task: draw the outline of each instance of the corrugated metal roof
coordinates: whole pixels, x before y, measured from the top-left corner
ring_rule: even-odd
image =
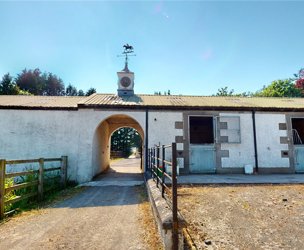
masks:
[[[60,108],[67,109],[106,107],[141,107],[170,108],[218,108],[216,109],[225,108],[248,109],[252,108],[261,109],[271,109],[304,110],[304,98],[280,98],[246,97],[230,97],[208,96],[191,96],[171,95],[167,96],[161,95],[138,95],[122,97],[112,94],[94,94],[88,97],[73,97],[51,96],[0,96],[0,108],[43,108]]]
[[[77,105],[81,100],[87,98],[85,97],[81,97],[75,96],[77,97],[61,96],[37,96],[15,95],[0,95],[0,107],[11,108],[9,107],[19,108],[17,107],[24,108],[77,108]]]
[[[139,106],[162,107],[210,107],[221,108],[219,107],[228,108],[260,108],[275,109],[279,108],[286,109],[304,109],[304,98],[277,98],[255,97],[240,97],[218,96],[201,96],[161,95],[138,95],[122,97],[112,94],[95,94],[84,100],[80,103],[83,107],[96,106],[108,106],[106,105],[115,106],[115,105],[122,106]]]

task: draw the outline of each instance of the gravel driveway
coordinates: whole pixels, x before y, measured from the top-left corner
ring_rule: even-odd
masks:
[[[152,249],[147,244],[143,236],[144,229],[141,224],[141,220],[140,205],[143,201],[142,196],[145,191],[143,185],[139,186],[114,186],[109,185],[103,186],[86,187],[84,191],[69,199],[59,203],[50,208],[40,210],[27,216],[16,217],[5,223],[0,226],[0,249],[120,249]],[[133,159],[133,164],[138,163],[138,159]]]

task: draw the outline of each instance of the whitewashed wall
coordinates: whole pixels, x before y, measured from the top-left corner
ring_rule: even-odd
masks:
[[[99,125],[112,115],[125,114],[139,123],[145,135],[145,123],[146,115],[145,111],[108,111],[83,109],[76,111],[11,110],[0,110],[0,158],[9,159],[21,159],[59,157],[66,154],[69,160],[68,177],[79,182],[89,181],[103,167],[97,162],[107,165],[107,159],[100,160],[103,151],[107,154],[109,148],[100,148],[96,143],[96,139],[103,139],[103,144],[107,145],[106,137],[108,128],[101,129]],[[280,144],[280,136],[287,136],[287,130],[279,130],[278,124],[287,122],[284,114],[256,113],[256,125],[259,167],[268,168],[277,167],[289,167],[289,158],[281,158],[281,150],[288,150],[288,144]],[[242,167],[246,164],[254,164],[254,145],[251,113],[223,113],[219,116],[240,115],[241,135],[241,144],[235,144],[221,143],[221,150],[229,150],[229,157],[221,157],[223,168],[236,167]],[[183,136],[183,129],[175,129],[175,122],[183,122],[183,112],[149,111],[149,147],[159,143],[164,144],[169,144],[175,141],[175,136]],[[182,144],[177,147],[182,151]],[[184,160],[180,159],[181,166]]]
[[[97,111],[84,109],[76,111],[54,111],[32,110],[0,110],[0,129],[1,133],[0,140],[0,158],[11,159],[21,159],[59,157],[67,154],[69,163],[68,176],[71,180],[75,180],[82,182],[90,180],[96,171],[97,166],[93,166],[93,145],[95,132],[100,123],[112,115],[121,114],[128,115],[137,121],[144,130],[145,128],[145,112],[107,111]]]
[[[149,147],[154,147],[152,146],[157,145],[160,143],[165,145],[170,144],[175,141],[175,136],[182,136],[183,134],[183,130],[181,129],[175,129],[175,122],[178,121],[183,121],[183,116],[182,112],[156,112],[150,111],[149,114],[148,125],[149,123]]]
[[[252,119],[252,113],[220,113],[220,117],[233,116],[231,117],[240,116],[240,129],[241,143],[221,143],[221,150],[229,150],[229,157],[225,157],[221,158],[222,160],[222,168],[244,168],[245,165],[249,164],[255,167],[254,146],[253,126]]]
[[[279,123],[286,123],[286,118],[284,114],[257,113],[256,116],[257,145],[259,167],[268,168],[286,168],[290,167],[289,158],[281,158],[281,150],[288,150],[288,144],[280,144],[280,136],[287,136],[287,130],[279,130]]]
[[[175,141],[175,136],[183,136],[183,129],[175,129],[175,122],[183,122],[183,112],[172,112],[162,111],[164,112],[149,111],[149,117],[148,121],[149,127],[149,139],[148,143],[149,147],[153,147],[160,144],[163,145],[168,145]],[[171,148],[166,149],[166,159],[171,160]],[[178,163],[180,168],[184,167],[184,158],[178,158]],[[177,149],[182,150],[183,148],[181,143],[177,143]]]

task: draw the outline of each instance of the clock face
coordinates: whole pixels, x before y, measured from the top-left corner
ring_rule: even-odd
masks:
[[[127,87],[129,87],[131,83],[131,79],[128,77],[125,77],[121,78],[120,82],[122,86],[126,88]]]

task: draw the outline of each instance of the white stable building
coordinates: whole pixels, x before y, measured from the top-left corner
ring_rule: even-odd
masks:
[[[88,97],[34,96],[0,96],[0,158],[9,159],[31,159],[31,158],[68,156],[68,179],[83,182],[91,180],[94,176],[108,168],[110,157],[110,139],[113,132],[122,127],[131,127],[137,130],[143,139],[143,169],[145,169],[147,148],[159,144],[169,144],[176,141],[178,152],[178,164],[180,174],[203,173],[223,174],[228,173],[244,173],[244,166],[251,166],[259,173],[304,173],[304,98],[265,98],[229,97],[157,95],[142,95],[134,93],[134,73],[130,72],[126,63],[124,70],[118,72],[118,94],[94,94]]]

